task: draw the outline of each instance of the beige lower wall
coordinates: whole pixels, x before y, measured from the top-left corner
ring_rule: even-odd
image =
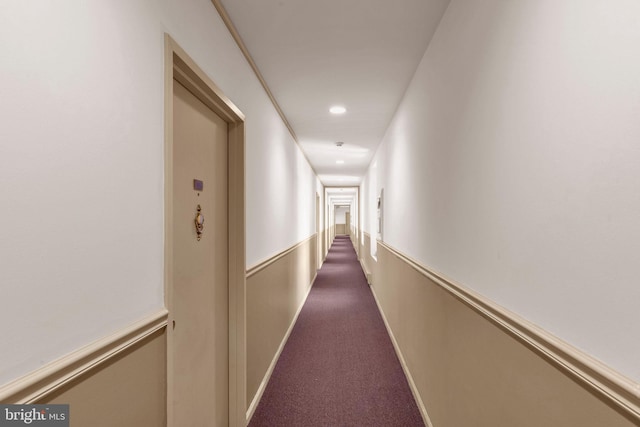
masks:
[[[265,266],[251,269],[247,275],[246,292],[247,314],[247,402],[250,410],[254,408],[270,375],[270,370],[275,359],[300,308],[305,300],[317,272],[315,265],[317,245],[316,235],[261,265]]]
[[[308,274],[309,280],[309,285],[313,281],[316,275],[319,268],[318,263],[319,256],[318,253],[318,237],[316,234],[309,242],[311,246],[308,252],[308,260],[309,270]]]
[[[76,378],[52,394],[33,403],[70,404],[70,426],[75,427],[113,427],[166,426],[166,334],[163,328],[120,353],[87,373]]]
[[[538,427],[543,426],[574,427],[617,427],[637,425],[618,411],[598,393],[572,378],[545,358],[467,305],[382,245],[378,245],[372,288],[411,378],[433,426],[438,427],[476,426],[481,427]],[[370,254],[370,238],[366,234],[363,254]],[[363,264],[371,262],[363,255]]]
[[[336,224],[335,229],[335,234],[338,235],[343,235],[347,234],[347,228],[345,224]]]
[[[358,237],[356,228],[352,229],[350,234],[350,238],[358,259],[360,258],[360,246],[358,243]]]
[[[371,284],[374,278],[374,271],[377,265],[377,261],[371,256],[371,236],[367,233],[363,233],[364,239],[364,243],[360,245],[359,258],[364,272],[370,284]]]
[[[321,242],[321,251],[322,257],[321,255],[321,260],[323,263],[325,259],[328,252],[326,238],[327,240],[328,231],[329,230],[326,229],[322,230],[320,238],[322,239]]]

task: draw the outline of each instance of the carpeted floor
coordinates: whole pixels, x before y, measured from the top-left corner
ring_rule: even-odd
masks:
[[[349,238],[345,236],[337,236],[279,359],[261,400],[250,422],[250,427],[270,426],[424,426],[406,379]]]

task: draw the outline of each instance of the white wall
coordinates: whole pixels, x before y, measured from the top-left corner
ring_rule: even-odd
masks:
[[[165,28],[187,52],[241,110],[246,115],[246,180],[247,266],[251,267],[281,251],[291,247],[315,233],[315,193],[323,194],[320,183],[269,100],[211,3],[207,0],[165,1],[163,3],[163,17]]]
[[[361,230],[360,239],[360,244],[364,245],[365,239],[364,232],[369,233],[369,217],[371,210],[369,203],[368,190],[370,186],[369,185],[368,172],[362,179],[358,195],[359,195],[359,203],[361,207],[358,214],[360,223],[359,224]]]
[[[376,158],[378,169],[370,168],[366,183],[377,183],[377,189],[362,189],[366,196],[385,188],[385,241],[418,261],[475,290],[582,349],[638,382],[640,378],[640,312],[637,307],[640,296],[637,267],[640,250],[640,53],[640,2],[629,0],[568,0],[476,1],[452,0],[446,13],[387,132]],[[363,215],[368,232],[374,233],[373,225]]]
[[[346,224],[346,212],[347,212],[351,211],[349,207],[336,207],[335,210],[335,224]]]
[[[163,33],[168,31],[246,115],[247,265],[253,265],[315,233],[315,193],[319,184],[209,0],[103,0],[83,3],[67,0],[52,2],[11,0],[0,3],[0,50],[4,54],[0,71],[0,185],[3,207],[0,216],[0,321],[6,326],[0,351],[0,385],[131,323],[163,306],[163,125]],[[293,194],[297,203],[292,209],[290,201]]]
[[[361,192],[363,196],[363,230],[370,235],[370,255],[376,259],[378,234],[378,213],[377,206],[381,188],[379,184],[381,182],[379,178],[381,172],[384,165],[383,159],[384,155],[384,141],[374,155],[371,163],[361,185]]]

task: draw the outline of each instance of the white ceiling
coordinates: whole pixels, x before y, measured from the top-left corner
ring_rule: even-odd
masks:
[[[359,184],[448,4],[447,0],[220,0],[229,17],[296,136],[299,144],[323,183],[330,186],[346,186]],[[332,105],[343,105],[348,111],[339,117],[328,112]],[[345,143],[341,148],[336,147],[337,140]],[[344,164],[336,164],[336,160],[344,160]]]

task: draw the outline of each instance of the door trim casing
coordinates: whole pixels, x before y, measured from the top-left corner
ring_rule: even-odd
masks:
[[[175,41],[170,35],[165,33],[165,76],[164,81],[165,105],[165,168],[164,195],[165,199],[164,246],[164,264],[165,306],[169,312],[167,342],[167,419],[169,427],[173,426],[172,391],[173,382],[172,363],[172,335],[169,331],[173,323],[172,301],[173,295],[173,255],[172,251],[173,245],[172,225],[173,217],[173,79],[177,80],[200,99],[228,124],[228,246],[229,262],[228,268],[229,310],[229,426],[245,426],[246,392],[246,286],[245,270],[246,266],[245,237],[245,116]]]

